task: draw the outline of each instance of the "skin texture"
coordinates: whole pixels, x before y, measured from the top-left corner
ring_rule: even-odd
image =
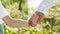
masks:
[[[3,18],[2,19],[6,24],[7,25],[11,27],[19,27],[17,28],[22,27],[28,27],[29,25],[27,21],[20,20],[16,19],[12,19],[10,16],[6,16]]]
[[[33,14],[28,22],[23,20],[15,19],[14,19],[9,16],[8,15],[2,18],[2,19],[6,24],[7,25],[11,27],[19,27],[17,28],[22,27],[27,27],[31,26],[34,27],[44,18],[44,14],[40,12],[37,12],[36,10],[35,14]]]
[[[35,14],[32,15],[29,21],[29,25],[33,27],[35,27],[45,16],[43,13],[36,11]]]

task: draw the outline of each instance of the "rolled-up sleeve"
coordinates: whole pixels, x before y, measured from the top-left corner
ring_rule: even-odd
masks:
[[[9,15],[8,13],[1,3],[0,1],[0,17],[1,19],[6,16]]]
[[[57,0],[43,0],[40,4],[37,9],[38,12],[40,12],[44,13],[53,6],[55,5]]]

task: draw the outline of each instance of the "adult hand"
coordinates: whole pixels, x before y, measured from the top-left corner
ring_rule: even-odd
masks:
[[[39,22],[44,18],[44,14],[40,12],[34,12],[36,13],[32,15],[29,21],[29,25],[33,27],[35,27],[38,23]]]

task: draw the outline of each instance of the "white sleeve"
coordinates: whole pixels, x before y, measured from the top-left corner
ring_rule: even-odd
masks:
[[[43,0],[38,7],[37,11],[40,12],[44,13],[54,5],[55,5],[55,4],[57,0]]]
[[[1,19],[6,16],[9,15],[6,10],[0,2],[0,17]]]

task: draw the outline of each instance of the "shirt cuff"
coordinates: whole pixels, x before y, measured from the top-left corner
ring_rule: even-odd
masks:
[[[55,5],[57,0],[43,0],[40,4],[37,9],[38,12],[41,12],[45,14],[47,10],[51,8],[51,7]]]
[[[5,16],[9,16],[8,12],[7,11],[0,2],[0,17],[1,19],[5,17]]]

